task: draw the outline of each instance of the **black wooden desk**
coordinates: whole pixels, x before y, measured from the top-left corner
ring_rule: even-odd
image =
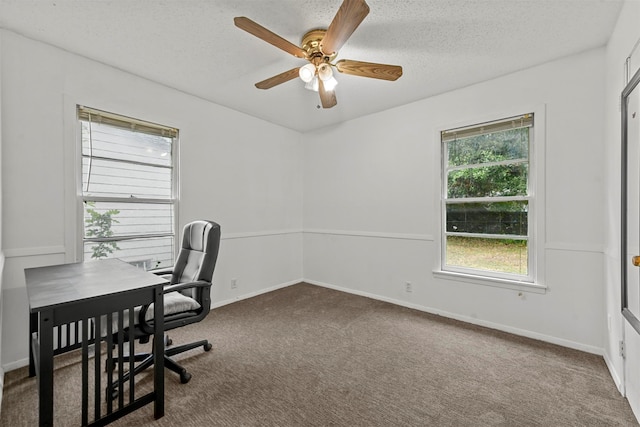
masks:
[[[154,384],[153,391],[141,397],[135,398],[133,375],[129,382],[129,403],[124,402],[125,390],[119,390],[117,402],[99,394],[113,382],[113,368],[118,367],[118,376],[122,379],[123,365],[123,343],[128,342],[130,353],[134,352],[133,328],[129,328],[129,336],[124,331],[126,318],[128,324],[134,324],[134,307],[154,302],[155,337],[163,337],[163,286],[168,282],[164,279],[116,259],[25,269],[26,285],[30,311],[29,376],[38,375],[39,409],[39,426],[52,426],[54,393],[53,378],[53,355],[77,348],[82,348],[82,425],[104,425],[149,403],[154,402],[154,414],[157,419],[164,415],[164,376],[163,339],[154,339]],[[94,376],[94,405],[90,415],[88,378]],[[107,341],[107,355],[102,365],[100,350],[102,341]],[[95,351],[93,373],[89,372],[89,358],[90,348]],[[108,377],[103,385],[101,378],[107,366]],[[117,346],[117,359],[112,353]],[[128,368],[133,368],[133,359]]]

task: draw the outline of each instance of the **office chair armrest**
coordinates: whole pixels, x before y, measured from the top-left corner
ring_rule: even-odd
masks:
[[[163,275],[172,274],[173,272],[174,267],[172,265],[171,267],[167,267],[149,270],[147,271],[151,273],[152,273],[156,275]]]
[[[211,286],[211,282],[201,281],[194,281],[196,282],[191,282],[179,283],[171,285],[166,285],[164,288],[163,293],[166,294],[170,292],[176,291],[180,291],[186,289]]]

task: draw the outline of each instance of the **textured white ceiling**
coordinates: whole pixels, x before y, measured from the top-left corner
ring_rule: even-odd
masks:
[[[0,26],[31,38],[51,44],[225,106],[296,130],[307,131],[401,105],[606,44],[620,10],[622,0],[366,0],[372,10],[339,53],[338,58],[402,65],[404,76],[394,82],[338,74],[337,106],[331,109],[318,109],[319,100],[317,94],[304,89],[302,82],[296,79],[265,91],[254,88],[254,83],[305,63],[235,27],[232,20],[236,16],[246,16],[295,44],[299,44],[303,34],[310,29],[327,27],[343,0],[0,0]]]

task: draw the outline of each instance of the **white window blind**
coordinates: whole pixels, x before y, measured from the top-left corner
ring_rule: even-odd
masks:
[[[174,164],[174,152],[178,134],[176,129],[81,106],[77,108],[81,132],[82,183],[83,233],[84,260],[116,257],[146,269],[172,265],[175,233],[176,175]]]

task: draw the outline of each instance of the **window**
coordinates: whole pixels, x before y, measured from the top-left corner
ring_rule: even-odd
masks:
[[[492,122],[443,131],[441,137],[443,149],[442,235],[442,270],[505,279],[533,282],[533,246],[531,213],[534,207],[530,164],[531,136],[533,125],[533,113]]]
[[[175,150],[178,133],[175,129],[85,107],[77,106],[81,137],[81,160],[82,164],[81,195],[83,218],[83,254],[85,260],[108,258],[119,258],[134,265],[147,269],[172,265],[174,257],[176,194]]]

